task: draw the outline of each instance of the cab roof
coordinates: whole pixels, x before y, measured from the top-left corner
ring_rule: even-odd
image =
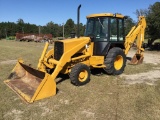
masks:
[[[96,14],[91,14],[85,17],[87,18],[100,17],[112,17],[123,18],[126,17],[120,14],[119,14],[115,13],[117,14],[109,13],[100,13]]]

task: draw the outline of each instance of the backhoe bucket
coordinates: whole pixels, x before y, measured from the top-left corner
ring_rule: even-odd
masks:
[[[7,80],[4,81],[4,83],[8,86],[21,97],[21,98],[29,103],[31,103],[37,100],[52,96],[56,94],[56,84],[55,82],[50,75],[44,72],[39,71],[32,68],[18,61],[15,67],[12,71]]]
[[[144,57],[142,56],[143,55],[135,54],[131,60],[132,61],[128,64],[134,64],[132,65],[141,64],[143,61]]]

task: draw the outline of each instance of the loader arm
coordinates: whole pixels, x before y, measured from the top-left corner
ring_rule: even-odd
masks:
[[[90,42],[90,38],[88,37],[81,37],[77,39],[70,39],[63,41],[57,41],[63,44],[64,50],[62,55],[60,59],[58,60],[49,56],[54,53],[53,49],[52,49],[46,54],[47,49],[49,45],[47,42],[43,50],[41,57],[40,57],[37,70],[28,66],[23,63],[23,61],[19,60],[6,81],[5,79],[4,83],[9,87],[17,94],[26,102],[31,103],[37,100],[38,100],[55,95],[56,93],[56,84],[55,79],[60,72],[67,63],[71,61],[71,57],[77,52],[81,49],[83,49],[87,43],[88,44]],[[45,69],[45,67],[50,67],[50,64],[47,64],[47,62],[52,64],[54,67],[54,71],[52,74],[48,74]],[[86,56],[90,56],[89,52]]]
[[[142,44],[144,41],[144,37],[146,25],[146,21],[144,16],[139,16],[139,20],[137,25],[133,27],[132,28],[128,34],[125,39],[125,44],[124,42],[125,49],[124,51],[126,55],[127,55],[129,51],[136,39],[137,38],[136,44],[137,50],[136,54],[134,56],[131,61],[133,64],[137,64],[142,62],[143,60],[143,56],[144,48],[142,48]]]
[[[69,47],[65,50],[64,51],[64,52],[59,61],[58,61],[54,59],[49,59],[48,61],[55,65],[56,65],[54,72],[51,74],[52,78],[55,79],[60,71],[61,71],[66,63],[71,61],[71,57],[77,52],[81,49],[87,44],[90,42],[90,38],[88,37],[83,37],[76,39],[72,40],[72,38],[70,41],[72,42],[68,42],[69,40],[67,41],[67,40],[63,42],[65,48],[66,47],[71,45],[73,47]],[[87,55],[90,56],[90,54]]]

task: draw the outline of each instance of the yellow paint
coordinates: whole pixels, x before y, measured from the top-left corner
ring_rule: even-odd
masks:
[[[100,65],[104,64],[104,56],[91,56],[89,59],[91,67],[92,66],[96,65]]]
[[[133,27],[132,28],[128,34],[127,35],[125,39],[125,43],[124,44],[125,48],[124,51],[126,55],[127,55],[129,51],[132,46],[132,44],[136,41],[134,40],[138,40],[136,42],[137,51],[135,55],[134,56],[140,55],[138,56],[143,57],[144,48],[143,50],[142,45],[144,41],[144,37],[146,25],[146,21],[144,16],[139,16],[139,20],[137,25]],[[134,63],[139,63],[138,61]]]
[[[83,82],[87,79],[88,75],[88,72],[85,70],[84,70],[80,72],[79,77],[78,76],[79,81]]]
[[[54,80],[51,75],[48,74],[31,68],[27,66],[26,68],[25,65],[20,63],[21,62],[17,62],[17,63],[13,70],[9,78],[3,82],[24,100],[29,103],[31,103],[37,100],[52,96],[56,94],[56,84]],[[44,74],[44,78],[42,75],[39,74]]]
[[[118,55],[115,60],[114,62],[114,66],[116,70],[120,70],[122,68],[123,64],[123,57],[120,55]]]
[[[86,18],[97,17],[111,17],[124,18],[124,16],[120,14],[106,13],[99,13],[97,14],[91,14],[87,16],[86,17]]]

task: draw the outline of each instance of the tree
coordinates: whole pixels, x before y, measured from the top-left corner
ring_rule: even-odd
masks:
[[[47,23],[46,28],[46,33],[48,33],[54,35],[54,23],[55,22],[51,21]]]
[[[0,38],[4,38],[8,36],[14,36],[16,32],[16,27],[17,25],[15,23],[11,22],[3,22],[1,23],[0,24]]]
[[[138,10],[137,8],[135,13],[137,17],[138,20],[139,16],[145,16],[146,17],[148,13],[148,9],[140,9]]]
[[[22,18],[18,19],[16,23],[12,22],[1,22],[0,25],[0,38],[5,38],[7,34],[7,36],[14,36],[16,36],[14,35],[18,32],[19,33],[34,33],[38,34],[39,32],[39,26],[38,26],[34,24],[26,23],[21,19]],[[44,26],[41,26],[40,29],[42,34],[50,34],[48,33],[52,34],[53,37],[62,37],[63,35],[63,25],[55,24],[55,23],[51,21],[49,22]],[[70,33],[73,32],[77,33],[76,32],[77,26],[72,19],[68,19],[65,25],[64,26],[65,33],[65,37],[70,37]],[[80,30],[80,35],[83,36],[85,28],[85,27],[81,22],[79,26]]]
[[[24,23],[23,19],[19,18],[17,21],[18,24],[24,24]]]
[[[21,18],[17,20],[17,32],[25,33],[24,32],[24,24],[25,24],[23,20],[23,18],[22,20]]]
[[[72,32],[76,32],[75,29],[75,25],[73,20],[72,19],[68,19],[64,27],[65,31],[65,37],[69,37],[71,33]]]
[[[148,28],[147,26],[147,32],[150,38],[151,37],[153,39],[155,39],[160,38],[160,2],[158,2],[154,3],[154,4],[149,6],[148,11],[148,13],[146,17],[147,24]]]
[[[80,36],[84,36],[85,28],[85,24],[84,26],[81,22],[79,25],[79,29],[80,31],[79,32]],[[77,23],[75,26],[76,29],[74,30],[76,30],[75,33],[77,32]]]
[[[127,18],[125,21],[125,35],[127,35],[131,29],[135,24],[135,23],[131,17],[130,16],[126,16]]]
[[[60,26],[59,25],[54,23],[55,22],[50,21],[52,22],[48,22],[46,26],[47,27],[42,27],[44,28],[42,32],[46,34],[48,33],[52,34],[53,37],[58,37],[60,33]]]

